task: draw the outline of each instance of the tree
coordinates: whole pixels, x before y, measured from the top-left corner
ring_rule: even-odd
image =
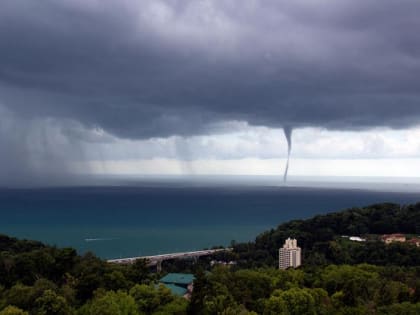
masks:
[[[157,310],[161,306],[163,306],[173,301],[175,297],[174,297],[169,289],[162,285],[157,286],[153,285],[138,284],[130,289],[129,293],[131,297],[133,297],[140,313],[151,314]]]
[[[211,294],[206,295],[204,302],[203,300],[203,304],[202,314],[219,314],[223,313],[226,309],[236,309],[239,307],[230,293],[228,288],[222,283],[211,283]]]
[[[376,299],[377,305],[388,305],[401,302],[401,300],[409,300],[409,288],[404,284],[400,282],[387,280],[389,281],[382,280],[381,286],[377,293]]]
[[[147,265],[147,261],[143,259],[138,259],[131,265],[127,266],[128,268],[127,275],[126,277],[130,280],[135,283],[147,283],[150,279],[150,271],[148,266]]]
[[[209,282],[204,272],[200,267],[195,274],[194,287],[191,298],[188,308],[187,312],[192,315],[200,313],[204,308],[204,302],[209,291],[210,287]]]
[[[224,310],[219,314],[223,315],[257,315],[257,313],[250,311],[249,311],[242,305],[238,306],[230,306]]]
[[[409,303],[407,302],[403,302],[405,303],[398,304],[394,304],[389,306],[385,306],[378,308],[378,310],[377,314],[382,315],[398,315],[402,314],[407,315],[416,315],[420,314],[420,303],[414,304]]]
[[[324,287],[329,293],[331,295],[338,291],[343,293],[341,300],[346,306],[355,306],[360,303],[373,300],[375,293],[379,286],[379,274],[373,270],[369,270],[364,265],[354,266],[345,265],[339,266],[331,265],[324,269],[321,275],[322,281],[318,284]]]
[[[268,299],[266,300],[263,314],[266,315],[280,315],[287,314],[287,306],[285,302],[281,296],[277,295],[273,295]]]
[[[128,289],[129,287],[129,283],[122,272],[118,270],[112,270],[114,271],[105,274],[104,277],[104,284],[106,288],[111,290]]]
[[[7,306],[6,308],[1,311],[0,310],[0,315],[29,315],[29,313],[17,307],[13,306]]]
[[[171,302],[158,308],[159,309],[152,314],[155,315],[185,315],[187,314],[187,310],[188,302],[185,298],[177,297]]]
[[[57,295],[54,291],[50,290],[45,290],[43,295],[35,300],[36,312],[37,315],[70,315],[74,313],[73,309],[68,305],[64,297]]]
[[[264,314],[295,315],[308,314],[306,315],[316,314],[316,310],[315,299],[310,293],[309,289],[292,288],[285,291],[279,290],[275,290],[272,295],[268,300],[265,306]]]
[[[19,283],[17,283],[7,291],[6,290],[5,297],[6,305],[13,305],[20,308],[25,309],[29,309],[34,305],[32,305],[34,300],[33,297],[33,288]]]
[[[138,315],[137,307],[135,301],[131,296],[124,292],[120,291],[116,292],[112,291],[108,291],[103,295],[98,296],[94,298],[91,302],[86,304],[81,308],[79,313],[82,315]]]
[[[83,302],[91,298],[94,291],[98,288],[103,286],[103,276],[105,272],[107,267],[106,263],[95,256],[91,253],[87,252],[82,258],[75,268],[74,275],[77,279],[76,287],[77,293],[77,298]]]

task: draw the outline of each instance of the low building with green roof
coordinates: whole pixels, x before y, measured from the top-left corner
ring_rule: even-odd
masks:
[[[171,290],[172,293],[179,296],[189,297],[192,291],[193,287],[193,282],[195,278],[193,274],[178,273],[169,273],[160,279],[159,282],[161,283]]]

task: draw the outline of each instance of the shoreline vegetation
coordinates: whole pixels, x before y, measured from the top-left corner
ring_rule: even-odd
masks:
[[[415,241],[420,232],[420,204],[406,205],[384,203],[361,208],[355,208],[313,217],[305,220],[294,220],[281,224],[277,228],[261,233],[253,242],[243,243],[231,242],[232,251],[216,253],[212,256],[191,260],[170,260],[162,263],[162,272],[156,273],[147,266],[147,262],[142,260],[126,265],[110,264],[91,253],[80,255],[73,248],[60,248],[48,246],[36,241],[20,240],[0,234],[0,315],[69,315],[108,315],[169,314],[344,314],[420,314],[420,250]],[[193,273],[195,278],[192,294],[189,300],[174,294],[157,280],[169,272]],[[278,250],[288,237],[296,238],[302,250],[302,265],[299,269],[278,270]],[[407,241],[385,243],[382,236],[396,233],[403,234]]]

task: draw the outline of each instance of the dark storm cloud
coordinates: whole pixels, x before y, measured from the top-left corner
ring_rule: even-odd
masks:
[[[336,129],[360,129],[378,126],[401,128],[420,122],[420,38],[417,33],[420,28],[420,1],[362,1],[246,1],[129,1],[51,1],[3,0],[0,5],[0,102],[16,115],[24,117],[51,117],[78,121],[88,127],[97,126],[120,137],[143,138],[176,134],[185,135],[209,132],[209,125],[222,121],[243,120],[251,124],[278,127],[318,126]]]

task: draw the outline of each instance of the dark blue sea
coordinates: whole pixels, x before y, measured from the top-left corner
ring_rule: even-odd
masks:
[[[380,202],[393,202],[404,204],[420,201],[420,192],[412,191],[386,191],[366,189],[289,186],[216,184],[181,184],[177,183],[163,184],[154,182],[138,184],[131,186],[99,186],[64,188],[10,189],[0,189],[0,233],[23,238],[39,240],[53,245],[74,247],[81,253],[92,251],[102,258],[116,258],[200,249],[218,245],[229,245],[231,240],[242,241],[252,240],[260,233],[288,220],[302,218],[358,206],[363,206]]]

